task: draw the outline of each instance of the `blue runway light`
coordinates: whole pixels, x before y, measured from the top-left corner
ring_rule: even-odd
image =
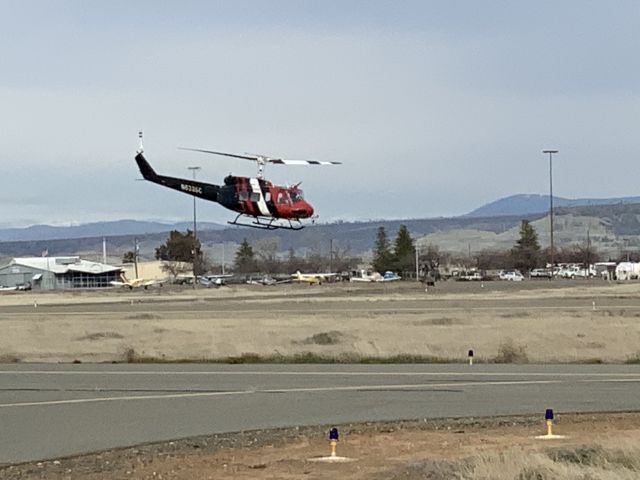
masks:
[[[554,416],[553,409],[546,409],[545,416],[545,420],[553,420],[554,418]]]
[[[334,427],[330,429],[329,434],[329,439],[337,441],[339,438],[339,436],[338,429]]]

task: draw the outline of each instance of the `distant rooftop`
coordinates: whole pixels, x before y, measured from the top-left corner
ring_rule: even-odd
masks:
[[[14,258],[9,265],[19,265],[31,268],[52,272],[56,274],[64,274],[68,272],[75,272],[93,274],[99,274],[116,271],[121,271],[120,267],[84,260],[79,257],[72,256],[70,257],[20,257]]]

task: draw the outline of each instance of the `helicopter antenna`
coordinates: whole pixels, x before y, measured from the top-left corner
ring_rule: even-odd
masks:
[[[143,132],[139,130],[138,135],[139,140],[138,144],[138,148],[137,153],[142,153],[144,152],[143,143]]]

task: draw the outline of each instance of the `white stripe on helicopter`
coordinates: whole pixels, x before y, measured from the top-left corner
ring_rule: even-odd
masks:
[[[257,178],[250,178],[250,183],[252,192],[258,194],[258,198],[257,202],[258,208],[262,216],[269,216],[271,215],[264,199],[264,196],[260,187],[259,182]]]

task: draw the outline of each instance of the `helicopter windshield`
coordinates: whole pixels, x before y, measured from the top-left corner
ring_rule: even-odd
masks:
[[[298,189],[290,191],[290,196],[293,203],[295,203],[299,201],[304,199],[304,195],[302,190]]]

